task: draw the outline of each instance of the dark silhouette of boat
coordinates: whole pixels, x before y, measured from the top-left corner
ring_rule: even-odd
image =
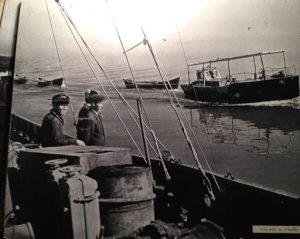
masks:
[[[241,103],[246,103],[266,101],[291,99],[299,96],[299,75],[292,75],[286,65],[275,73],[269,74],[264,65],[262,58],[263,55],[282,54],[284,59],[285,59],[284,51],[274,51],[272,52],[264,52],[228,58],[222,58],[191,64],[188,66],[202,65],[202,69],[197,71],[197,80],[191,83],[180,85],[185,94],[185,98],[197,101],[220,103],[228,103],[232,104]],[[246,78],[246,80],[238,81],[231,73],[229,65],[230,62],[241,58],[253,58],[254,62],[255,71],[252,78]],[[217,69],[211,65],[218,62],[228,62],[228,73],[227,77],[223,78]],[[262,64],[262,69],[258,78],[255,60],[255,56],[260,56]]]
[[[63,82],[63,78],[62,77],[60,78],[55,79],[51,80],[45,79],[41,77],[38,77],[37,81],[37,85],[40,87],[53,86],[61,86]]]
[[[137,81],[136,84],[131,79],[123,79],[123,80],[125,84],[126,88],[136,88],[136,86],[137,84],[138,88],[152,89],[165,89],[165,87],[164,82],[154,81]],[[166,84],[169,90],[172,86],[172,89],[177,89],[179,85],[180,77],[176,77],[166,82]]]
[[[27,76],[22,76],[16,75],[14,78],[14,83],[17,84],[25,84],[28,80]]]

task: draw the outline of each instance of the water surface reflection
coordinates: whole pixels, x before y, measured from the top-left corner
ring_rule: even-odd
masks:
[[[209,143],[213,149],[214,159],[216,164],[215,170],[224,173],[227,169],[238,177],[254,182],[299,193],[300,169],[300,151],[299,147],[300,143],[300,110],[289,107],[278,106],[274,107],[260,106],[256,107],[250,106],[238,106],[234,107],[216,107],[192,109],[185,108],[188,113],[190,118],[190,122],[194,130],[198,132],[197,137],[201,137],[199,133],[208,135]]]

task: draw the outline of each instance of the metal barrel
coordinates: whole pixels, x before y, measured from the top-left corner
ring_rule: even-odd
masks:
[[[101,222],[104,228],[104,236],[119,236],[128,234],[139,228],[148,224],[154,220],[154,201],[155,195],[153,192],[153,181],[151,169],[148,167],[140,167],[129,165],[125,165],[121,166],[117,166],[99,167],[89,174],[98,182],[99,190],[101,193],[100,201],[101,215]]]

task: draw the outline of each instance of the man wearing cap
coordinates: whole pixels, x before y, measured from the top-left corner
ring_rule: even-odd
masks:
[[[69,136],[64,135],[62,127],[64,123],[63,117],[64,117],[68,109],[68,105],[70,101],[69,97],[64,94],[58,94],[52,97],[52,108],[48,114],[43,118],[42,125],[40,131],[40,140],[43,147],[59,146],[68,145],[79,145],[83,146],[85,145],[83,141],[69,137]]]
[[[81,108],[78,115],[78,119],[80,120],[84,119],[88,117],[88,113],[91,109],[91,105],[92,95],[97,94],[98,94],[98,92],[94,90],[90,89],[87,89],[84,94],[85,98],[85,102],[83,106]]]
[[[102,120],[101,113],[101,109],[103,106],[103,102],[106,98],[103,96],[98,94],[98,92],[93,90],[85,91],[85,100],[86,102],[81,109],[78,116],[77,133],[77,138],[85,142],[86,145],[97,145],[101,146],[105,144],[105,135]]]

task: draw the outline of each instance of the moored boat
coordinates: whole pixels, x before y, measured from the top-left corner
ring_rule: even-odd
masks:
[[[63,78],[62,77],[60,78],[50,80],[42,78],[43,77],[38,77],[37,81],[37,85],[40,87],[51,86],[61,86],[63,82]]]
[[[23,76],[15,75],[14,79],[14,83],[17,84],[24,84],[28,81],[28,77],[27,76]]]
[[[198,65],[202,65],[202,69],[197,71],[197,80],[188,84],[180,85],[187,99],[206,102],[223,103],[237,104],[238,103],[248,103],[266,101],[291,99],[299,96],[299,76],[290,73],[290,69],[285,65],[276,71],[269,72],[263,63],[262,56],[274,54],[282,54],[285,63],[285,56],[284,51],[275,51],[271,52],[264,52],[228,58],[222,58],[190,64],[189,67]],[[247,77],[245,80],[238,80],[231,71],[229,63],[234,60],[241,59],[244,58],[253,58],[255,71],[252,78]],[[218,70],[211,64],[220,62],[227,62],[228,66],[228,74],[226,77],[222,77]],[[255,59],[258,55],[261,59],[262,69],[258,74]],[[247,72],[243,75],[249,75]]]
[[[164,89],[165,87],[164,82],[154,81],[137,81],[135,84],[132,79],[126,79],[124,78],[123,80],[125,84],[126,88],[136,88],[136,84],[138,87],[139,88],[152,89]],[[166,84],[168,88],[177,89],[179,85],[180,77],[176,77],[166,82]]]

